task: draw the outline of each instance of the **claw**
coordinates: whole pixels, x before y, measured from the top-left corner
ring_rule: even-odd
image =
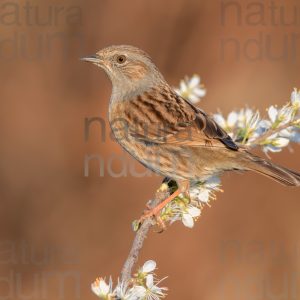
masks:
[[[157,233],[161,233],[165,231],[167,228],[165,223],[162,219],[161,217],[157,216],[156,219],[157,222],[155,223],[158,225],[159,231],[157,231]]]

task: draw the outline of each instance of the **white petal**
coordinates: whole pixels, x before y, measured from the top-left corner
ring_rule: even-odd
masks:
[[[142,286],[135,286],[129,290],[128,295],[126,298],[126,300],[137,300],[144,299],[144,298],[146,295],[146,289]]]
[[[253,117],[254,113],[252,109],[247,108],[245,111],[245,121],[248,123],[251,119]]]
[[[98,285],[92,284],[91,287],[91,289],[95,295],[100,296],[100,290]]]
[[[272,145],[266,145],[268,146],[264,146],[263,151],[267,153],[268,151],[273,152],[281,152],[282,150],[282,148],[279,148]]]
[[[145,262],[142,268],[142,272],[145,273],[149,273],[155,270],[156,266],[156,262],[153,260],[149,260]]]
[[[292,135],[293,132],[289,129],[283,129],[285,130],[281,130],[279,134],[280,136],[285,138],[290,139]]]
[[[188,88],[185,82],[182,80],[180,83],[180,89],[181,93],[185,93],[186,92]]]
[[[201,202],[208,203],[209,201],[209,197],[210,191],[207,189],[201,188],[200,192],[199,190],[198,198]]]
[[[289,139],[282,137],[278,137],[280,138],[275,139],[272,143],[273,146],[282,148],[283,147],[287,146],[289,143]]]
[[[184,213],[182,217],[182,221],[185,226],[189,228],[193,228],[194,224],[194,220],[192,216],[190,214],[186,213]]]
[[[268,110],[268,114],[270,119],[273,123],[276,121],[278,113],[278,111],[274,106],[270,106]]]
[[[224,118],[221,114],[217,113],[219,114],[214,114],[213,117],[214,119],[218,124],[219,125],[224,128],[226,127],[226,122]]]
[[[110,289],[109,285],[107,284],[106,283],[104,280],[101,280],[99,284],[99,287],[103,294],[106,295],[109,293]]]
[[[205,96],[206,94],[206,90],[201,88],[195,88],[193,91],[193,93],[197,96],[201,98]]]
[[[146,285],[150,290],[153,286],[154,279],[152,274],[150,274],[146,276]]]
[[[257,127],[259,123],[260,115],[258,111],[256,113],[252,115],[251,119],[248,120],[248,125],[251,130],[257,129],[255,128]]]
[[[238,116],[237,112],[234,111],[232,112],[228,115],[227,122],[228,126],[230,127],[234,127],[236,124],[238,120]]]
[[[194,104],[198,103],[200,100],[200,98],[195,95],[190,93],[187,98],[188,98],[188,100],[192,102]]]
[[[190,80],[188,85],[189,85],[190,88],[194,88],[199,85],[200,81],[200,77],[198,75],[194,75]]]
[[[113,293],[117,298],[126,299],[127,299],[126,296],[128,291],[126,291],[126,289],[127,285],[123,282],[118,281],[118,283],[113,292]]]
[[[244,109],[241,109],[238,114],[238,119],[240,123],[244,123],[245,119],[245,113]]]
[[[295,88],[291,95],[291,100],[292,104],[296,106],[300,106],[300,91],[296,91],[298,90],[296,89]]]
[[[253,111],[251,109],[247,108],[245,109],[241,109],[239,113],[238,114],[238,120],[240,124],[238,125],[242,126],[246,126],[244,125],[249,122],[249,121],[252,117],[253,115]]]
[[[281,118],[283,119],[284,123],[287,123],[291,121],[293,117],[294,108],[289,106],[290,107],[285,107],[281,109],[280,113],[279,113]]]
[[[258,125],[258,128],[260,128],[264,131],[265,131],[271,127],[272,125],[272,123],[268,120],[261,120]]]
[[[187,209],[187,210],[190,215],[194,218],[200,216],[201,212],[201,210],[199,208],[192,206]]]
[[[101,278],[100,278],[96,280],[91,286],[92,291],[99,297],[104,297],[108,295],[111,291],[111,284],[112,283],[108,284]]]

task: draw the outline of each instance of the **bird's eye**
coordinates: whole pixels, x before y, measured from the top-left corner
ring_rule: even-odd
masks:
[[[126,56],[124,55],[118,55],[116,58],[117,63],[121,64],[125,63],[126,59]]]

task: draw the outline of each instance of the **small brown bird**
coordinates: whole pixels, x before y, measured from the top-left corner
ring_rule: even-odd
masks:
[[[112,82],[112,93],[109,108],[109,120],[116,139],[126,151],[148,168],[157,173],[176,180],[179,189],[155,208],[145,214],[143,218],[155,215],[169,202],[182,192],[187,194],[190,181],[204,181],[211,176],[219,174],[225,171],[254,171],[269,177],[286,186],[300,186],[300,174],[283,167],[276,165],[269,161],[250,153],[244,148],[235,143],[225,131],[209,116],[203,111],[175,93],[163,77],[148,55],[144,51],[132,46],[112,46],[101,50],[94,55],[81,59],[85,61],[91,62],[104,70]]]

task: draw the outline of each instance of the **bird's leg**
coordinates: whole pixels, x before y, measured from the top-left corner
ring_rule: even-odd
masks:
[[[182,193],[187,193],[189,190],[189,181],[178,181],[178,187],[176,191],[171,194],[171,195],[156,206],[153,208],[149,210],[145,211],[145,212],[141,217],[139,220],[140,225],[145,219],[146,219],[150,217],[157,217],[161,210],[169,203],[175,198]]]
[[[176,191],[167,198],[160,203],[156,206],[150,210],[147,210],[140,219],[140,223],[141,222],[147,218],[150,217],[155,216],[169,203],[181,193],[181,191],[182,190],[178,189]]]

